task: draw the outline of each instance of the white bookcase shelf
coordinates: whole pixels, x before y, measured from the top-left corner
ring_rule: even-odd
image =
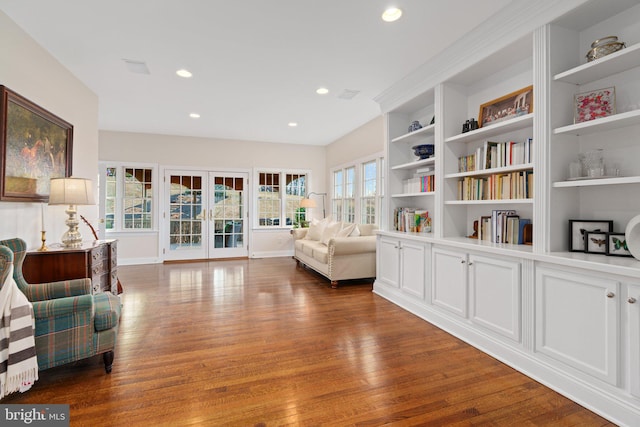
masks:
[[[391,140],[392,143],[400,142],[404,142],[411,143],[418,142],[428,136],[433,136],[435,127],[435,124],[429,125],[418,130],[396,137]]]
[[[631,176],[627,177],[611,177],[588,179],[587,178],[583,179],[571,180],[554,182],[553,185],[554,188],[580,187],[595,186],[619,185],[622,184],[636,184],[640,183],[640,176]]]
[[[621,113],[606,117],[596,119],[580,123],[569,125],[554,129],[554,135],[568,134],[580,136],[613,130],[628,126],[636,125],[640,124],[640,109],[627,112]]]
[[[390,197],[396,198],[415,197],[417,197],[434,196],[436,192],[415,192],[411,193],[404,193],[394,194]]]
[[[396,165],[390,168],[393,170],[407,170],[416,169],[422,166],[434,165],[436,160],[435,156],[427,159],[423,159]]]
[[[445,175],[445,179],[461,178],[468,177],[483,176],[487,176],[497,174],[515,172],[529,170],[533,169],[533,163],[528,163],[526,164],[514,165],[505,167],[485,169],[478,170],[474,171],[454,173]]]
[[[534,114],[532,113],[521,116],[475,130],[450,137],[445,139],[445,143],[462,142],[468,142],[480,139],[484,139],[532,126]]]
[[[640,43],[639,43],[606,56],[555,75],[553,80],[580,85],[622,72],[637,67],[640,62]]]
[[[533,204],[533,199],[494,199],[490,200],[451,200],[443,202],[447,205],[492,205],[515,204]]]

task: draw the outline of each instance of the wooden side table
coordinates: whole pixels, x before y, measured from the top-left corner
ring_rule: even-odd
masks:
[[[51,248],[47,251],[42,252],[35,250],[27,252],[23,267],[23,273],[25,280],[29,283],[41,283],[82,278],[91,278],[94,292],[109,292],[118,295],[117,282],[117,240],[98,240],[100,241],[84,242],[82,247],[77,249]]]

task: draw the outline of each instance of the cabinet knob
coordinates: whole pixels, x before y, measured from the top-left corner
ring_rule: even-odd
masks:
[[[606,296],[609,298],[612,298],[616,295],[612,292],[608,292]]]
[[[630,304],[634,304],[636,301],[637,300],[633,297],[629,297],[628,299],[628,303]]]
[[[469,262],[468,265],[471,266],[473,265],[473,262]]]
[[[464,264],[465,262],[465,260],[461,260],[461,263]]]

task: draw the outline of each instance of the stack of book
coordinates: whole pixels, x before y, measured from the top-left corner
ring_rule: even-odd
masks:
[[[524,229],[527,224],[531,224],[531,220],[522,218],[517,214],[515,210],[493,210],[491,216],[481,216],[478,222],[478,238],[496,243],[525,244],[524,233]]]
[[[459,200],[491,200],[514,199],[525,199],[533,197],[533,171],[529,170],[506,173],[499,173],[484,177],[464,177],[458,181],[457,195]]]
[[[430,232],[431,230],[432,221],[428,211],[409,207],[402,207],[394,209],[394,228],[396,231],[407,232]]]
[[[533,139],[528,137],[525,141],[517,143],[513,141],[501,142],[485,141],[483,146],[477,148],[474,153],[459,158],[458,163],[459,172],[467,172],[495,168],[531,163],[533,160]]]

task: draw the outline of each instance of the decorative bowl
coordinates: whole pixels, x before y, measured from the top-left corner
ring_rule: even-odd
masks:
[[[624,42],[620,42],[616,36],[609,36],[595,41],[591,44],[591,48],[586,56],[588,62],[598,59],[622,49],[626,47],[626,45]]]
[[[414,150],[414,154],[420,158],[418,159],[426,159],[434,155],[434,144],[422,144],[414,146],[411,148]]]
[[[410,125],[408,129],[408,132],[413,132],[422,128],[422,125],[418,122],[420,121],[413,121]]]

